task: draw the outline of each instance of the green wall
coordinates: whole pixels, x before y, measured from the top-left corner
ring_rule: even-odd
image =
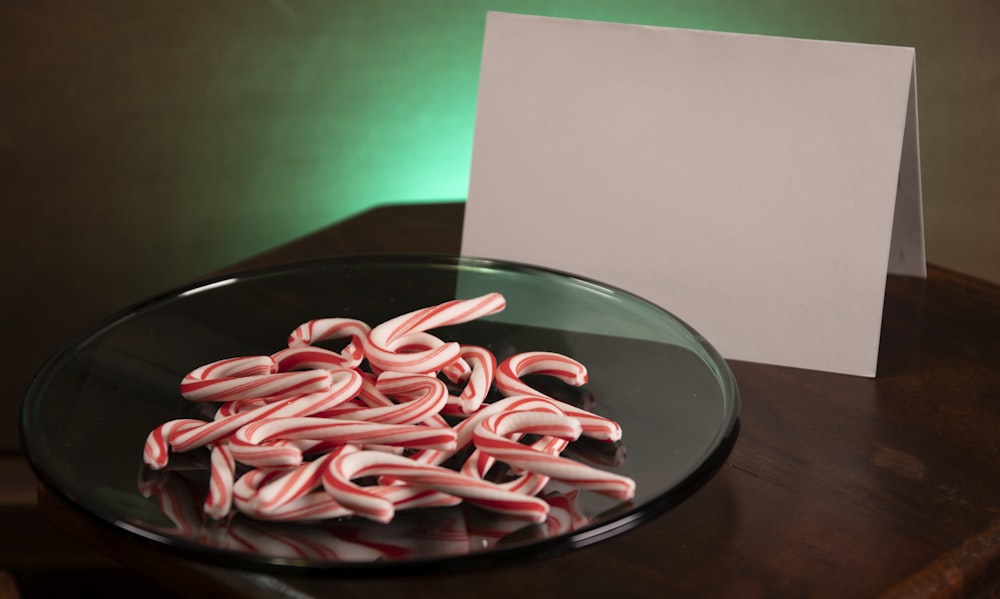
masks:
[[[268,131],[275,153],[284,153],[282,147],[306,145],[312,156],[301,156],[294,164],[296,185],[287,192],[295,208],[256,223],[258,235],[271,239],[289,237],[380,203],[433,201],[466,197],[484,17],[488,10],[715,30],[846,39],[859,36],[857,29],[836,26],[845,20],[838,11],[825,11],[811,3],[765,3],[764,10],[748,2],[640,1],[611,2],[598,0],[568,1],[381,1],[337,2],[314,22],[297,22],[304,29],[291,46],[275,47],[275,56],[283,56],[289,70],[306,74],[301,81],[288,71],[256,80],[262,91],[274,85],[276,78],[290,77],[288,93],[276,95],[260,126]],[[265,206],[277,191],[268,182],[271,160],[287,165],[280,156],[262,155],[258,172],[248,181],[254,202]]]

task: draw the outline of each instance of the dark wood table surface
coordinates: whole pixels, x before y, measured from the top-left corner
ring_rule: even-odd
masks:
[[[184,596],[491,597],[531,596],[836,597],[1000,597],[1000,287],[931,265],[927,280],[888,277],[878,376],[871,379],[735,361],[731,362],[742,396],[742,429],[734,450],[718,474],[684,503],[636,529],[585,549],[535,561],[461,573],[346,580],[240,572],[174,558],[154,547],[100,526],[44,487],[38,489],[42,516],[66,534],[77,536],[127,567]],[[459,253],[463,204],[383,206],[235,266],[234,270],[333,255],[376,253]]]

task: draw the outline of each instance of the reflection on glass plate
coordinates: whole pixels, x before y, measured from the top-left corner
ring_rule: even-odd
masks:
[[[739,402],[735,382],[726,364],[700,336],[667,312],[621,290],[578,277],[529,266],[477,259],[442,257],[361,257],[311,262],[205,282],[160,296],[115,316],[52,358],[37,376],[26,397],[21,419],[24,445],[40,479],[84,511],[113,527],[204,561],[239,567],[325,571],[350,575],[489,564],[500,560],[548,555],[580,547],[628,530],[677,504],[708,479],[728,455],[738,431]],[[322,317],[350,317],[374,324],[411,310],[494,291],[504,294],[508,309],[490,318],[433,331],[443,339],[488,347],[499,360],[522,351],[552,351],[570,356],[588,366],[590,381],[576,389],[549,377],[524,378],[545,393],[619,422],[624,438],[615,444],[584,439],[570,444],[564,456],[633,478],[638,486],[633,500],[625,503],[553,481],[539,495],[551,506],[548,521],[538,525],[465,505],[399,512],[389,525],[354,518],[308,524],[261,522],[238,515],[220,523],[205,519],[201,509],[208,487],[208,449],[173,455],[167,469],[153,472],[143,466],[141,452],[147,434],[164,420],[206,417],[203,408],[179,396],[179,380],[195,367],[227,357],[270,354],[281,348],[292,330],[301,323]]]

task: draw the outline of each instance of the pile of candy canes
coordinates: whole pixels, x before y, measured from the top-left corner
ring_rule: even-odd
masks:
[[[492,293],[471,299],[451,301],[405,314],[373,327],[352,318],[326,318],[308,321],[292,331],[286,348],[268,356],[235,357],[203,365],[183,377],[180,390],[188,401],[220,403],[212,420],[178,419],[161,424],[148,435],[143,454],[144,463],[153,470],[166,468],[170,453],[210,448],[210,482],[203,513],[217,520],[237,511],[255,519],[280,521],[313,520],[357,516],[388,523],[397,510],[470,503],[488,510],[544,523],[550,505],[536,496],[551,479],[625,501],[634,497],[635,483],[631,479],[563,457],[563,450],[581,435],[609,442],[621,439],[621,427],[613,421],[543,394],[522,382],[521,375],[545,373],[575,387],[587,382],[586,367],[567,356],[546,352],[517,353],[501,363],[484,347],[442,341],[426,331],[467,322],[502,311],[507,303],[500,293]],[[497,462],[506,464],[515,475],[501,482],[491,482],[486,475]],[[315,344],[336,339],[349,340],[339,353]],[[461,452],[468,456],[460,465],[442,465]],[[502,399],[485,402],[494,387]],[[452,395],[444,378],[462,390]],[[444,416],[459,421],[453,427]]]

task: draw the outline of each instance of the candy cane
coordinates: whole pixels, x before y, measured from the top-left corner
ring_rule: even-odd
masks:
[[[501,401],[462,424],[461,440],[474,443],[474,432],[484,421],[493,415],[514,412],[537,412],[566,416],[546,398],[534,396],[515,396]],[[511,480],[498,483],[506,489],[524,494],[535,495],[545,487],[550,478],[544,474],[519,469],[519,476]],[[460,467],[460,473],[479,478],[485,477],[497,460],[492,454],[484,451],[477,446]],[[555,455],[564,450],[571,439],[575,439],[578,434],[579,422],[570,417],[571,421],[577,422],[568,435],[555,436],[545,435],[527,447],[531,450]],[[520,431],[509,436],[514,441],[523,437],[526,431]]]
[[[202,509],[208,518],[223,518],[234,509],[255,519],[270,521],[317,520],[355,515],[385,522],[398,510],[469,503],[539,523],[547,518],[550,531],[576,526],[565,507],[556,499],[551,506],[536,496],[553,479],[627,501],[635,494],[631,479],[575,462],[559,455],[581,434],[611,442],[621,437],[621,428],[612,421],[539,392],[522,382],[521,375],[545,374],[577,387],[587,382],[586,367],[571,358],[550,352],[517,353],[500,364],[487,348],[444,341],[426,331],[494,314],[505,307],[504,296],[494,293],[466,300],[456,300],[404,314],[373,327],[354,319],[319,319],[305,322],[290,333],[288,347],[268,356],[251,356],[221,360],[194,369],[183,378],[180,391],[192,402],[221,401],[211,421],[180,419],[161,424],[148,435],[142,458],[152,468],[164,468],[169,454],[209,445],[210,487]],[[497,484],[483,479],[499,460],[516,475]],[[313,345],[323,340],[352,338],[340,352]],[[471,450],[464,463],[448,468],[440,466],[460,450]],[[233,533],[227,543],[242,543],[251,551],[258,541]],[[266,536],[260,542],[283,547],[289,544],[279,534]],[[297,556],[311,555],[315,547],[293,544],[288,547]],[[377,475],[378,485],[360,487],[353,480]],[[504,399],[485,404],[493,382]],[[257,468],[234,480],[236,463]],[[450,396],[442,375],[462,390]],[[441,415],[446,413],[461,419],[453,428]],[[521,441],[526,434],[539,437],[528,445]],[[366,358],[369,372],[359,370]]]
[[[492,352],[482,347],[469,345],[462,345],[460,349],[460,355],[463,360],[468,363],[471,369],[467,377],[462,377],[466,385],[457,397],[450,398],[444,412],[450,414],[468,415],[477,411],[482,405],[490,390],[496,372],[497,362]]]
[[[190,380],[194,381],[233,377],[240,377],[266,375],[276,372],[273,359],[269,356],[243,356],[223,359],[200,366],[185,375],[184,380]]]
[[[323,487],[341,504],[353,510],[357,515],[384,523],[391,520],[395,511],[392,502],[351,481],[375,474],[405,481],[411,485],[433,489],[461,497],[468,502],[492,511],[526,519],[536,522],[543,522],[548,512],[548,505],[538,498],[511,492],[488,482],[465,476],[446,468],[419,464],[407,458],[374,451],[362,451],[335,457],[323,475]]]
[[[232,453],[226,445],[221,443],[213,445],[210,456],[210,478],[208,495],[205,500],[203,509],[206,516],[213,519],[220,519],[229,514],[232,506],[234,478],[235,472],[235,463]]]
[[[273,513],[279,508],[303,497],[321,485],[322,473],[331,459],[341,452],[347,450],[351,446],[345,445],[340,448],[316,459],[284,472],[275,472],[272,476],[268,476],[265,471],[260,470],[252,471],[242,476],[239,483],[240,495],[243,511],[261,515]]]
[[[523,452],[527,455],[533,457],[540,453],[551,455],[558,454],[569,442],[578,438],[582,430],[579,421],[562,413],[558,409],[551,405],[544,408],[539,406],[529,410],[494,412],[479,420],[472,432],[473,440],[476,449],[463,464],[461,472],[472,476],[483,477],[498,459],[496,449],[489,444],[480,445],[483,433],[483,427],[493,419],[507,415],[521,414],[516,421],[506,420],[510,423],[504,433],[493,433],[498,436],[511,437],[500,439],[497,444],[514,452]],[[528,434],[540,435],[542,437],[530,446],[522,445],[517,440]],[[506,460],[500,460],[517,469],[517,464]],[[535,474],[542,474],[538,469],[532,469]],[[491,426],[488,431],[494,431]]]
[[[453,429],[411,425],[384,424],[369,422],[310,417],[286,417],[259,420],[237,430],[231,439],[231,448],[236,459],[245,463],[255,463],[260,452],[266,454],[270,465],[294,466],[301,462],[301,453],[293,444],[275,448],[263,444],[276,439],[285,440],[307,439],[331,443],[378,444],[412,448],[425,448],[447,450],[454,448],[455,434]],[[277,455],[290,457],[285,463],[275,464]]]
[[[635,482],[629,478],[587,466],[562,457],[536,451],[504,437],[516,432],[557,436],[570,439],[573,431],[578,435],[581,430],[580,423],[574,418],[536,411],[527,412],[523,411],[496,414],[483,421],[474,431],[474,442],[477,448],[510,465],[546,475],[581,488],[591,490],[617,499],[628,500],[634,496]]]
[[[236,413],[229,417],[203,424],[199,427],[182,429],[169,441],[174,451],[182,452],[217,441],[229,435],[249,423],[259,419],[303,416],[327,409],[350,399],[356,395],[361,385],[361,377],[357,372],[347,370],[325,373],[330,376],[332,383],[327,391],[313,393],[292,399],[271,404],[266,404],[258,408]]]
[[[160,470],[167,465],[169,458],[169,450],[170,440],[182,432],[202,427],[205,423],[199,420],[191,419],[178,419],[163,423],[152,430],[147,437],[144,447],[143,456],[144,463],[153,470]]]
[[[492,414],[509,411],[538,409],[560,411],[548,399],[537,395],[522,395],[505,398],[491,404],[486,405],[466,419],[458,423],[454,428],[456,436],[456,447],[454,451],[427,450],[416,453],[410,458],[419,463],[433,465],[439,465],[472,443],[474,430],[476,426]]]
[[[370,330],[370,326],[359,320],[344,318],[326,318],[311,320],[298,326],[289,336],[287,344],[291,348],[307,346],[326,340],[352,337],[352,341],[346,345],[340,353],[347,362],[351,368],[359,366],[363,359],[363,340]]]
[[[246,473],[237,480],[234,486],[234,505],[239,512],[255,519],[273,521],[312,521],[350,516],[352,512],[336,502],[324,491],[307,493],[266,512],[257,510],[254,505],[259,489],[282,474],[281,470],[256,469]]]
[[[585,366],[569,357],[554,352],[526,352],[510,356],[497,367],[495,383],[498,390],[505,396],[520,394],[533,394],[545,396],[564,412],[577,418],[582,422],[584,435],[601,440],[614,441],[621,439],[622,433],[620,425],[614,421],[540,393],[522,381],[520,377],[529,374],[542,374],[555,377],[570,385],[579,386],[587,383],[588,375]]]
[[[350,515],[350,511],[339,504],[322,489],[322,475],[331,459],[343,452],[358,451],[350,446],[344,446],[338,451],[332,452],[289,471],[253,470],[244,475],[236,485],[240,511],[257,519],[276,520],[313,520]],[[381,487],[372,491],[393,502],[396,509],[413,509],[423,507],[453,506],[460,502],[460,498],[432,490],[410,487]]]
[[[340,353],[320,347],[304,346],[287,348],[276,352],[271,356],[275,363],[277,372],[287,372],[301,370],[324,370],[353,368],[357,366],[353,361],[346,358]]]
[[[368,421],[395,424],[416,424],[422,422],[432,426],[449,427],[448,423],[439,414],[448,397],[447,390],[443,382],[427,375],[415,375],[400,373],[383,373],[377,381],[372,380],[370,376],[362,373],[362,386],[358,393],[358,398],[367,408],[354,402],[346,403],[316,415],[322,417]],[[405,401],[399,403],[395,402],[388,394],[400,397]],[[412,391],[405,391],[409,386]]]
[[[407,353],[412,354],[418,352],[436,350],[446,345],[446,342],[431,334],[423,331],[415,331],[402,336],[392,342],[386,349],[396,353]],[[441,373],[454,382],[463,380],[470,375],[471,367],[464,359],[460,358],[441,367]],[[376,375],[382,372],[379,368],[372,366],[372,370]]]
[[[418,373],[425,373],[437,371],[460,358],[460,346],[456,343],[448,343],[433,349],[411,353],[400,353],[392,350],[392,345],[405,335],[439,327],[463,323],[499,312],[505,307],[504,297],[496,292],[467,300],[454,300],[435,306],[414,311],[389,320],[371,329],[366,338],[365,353],[370,363],[379,370]]]
[[[284,398],[327,390],[332,384],[331,373],[325,369],[260,375],[216,378],[200,380],[186,377],[181,384],[181,394],[190,401],[199,402],[215,401],[219,402],[250,398]]]
[[[508,464],[516,472],[517,476],[511,479],[495,483],[508,490],[529,495],[536,495],[548,484],[550,477],[540,472],[530,471]],[[477,447],[462,464],[459,471],[464,475],[480,478],[484,478],[497,461],[495,456]],[[533,451],[551,455],[557,455],[569,444],[565,438],[547,436],[526,447]]]
[[[191,401],[227,401],[253,395],[260,397],[272,395],[285,395],[320,390],[324,384],[328,385],[322,374],[316,373],[309,375],[303,373],[290,377],[286,375],[272,378],[278,371],[278,366],[271,356],[247,356],[219,360],[196,368],[183,377],[181,384],[181,394]],[[306,385],[300,388],[296,385]]]

